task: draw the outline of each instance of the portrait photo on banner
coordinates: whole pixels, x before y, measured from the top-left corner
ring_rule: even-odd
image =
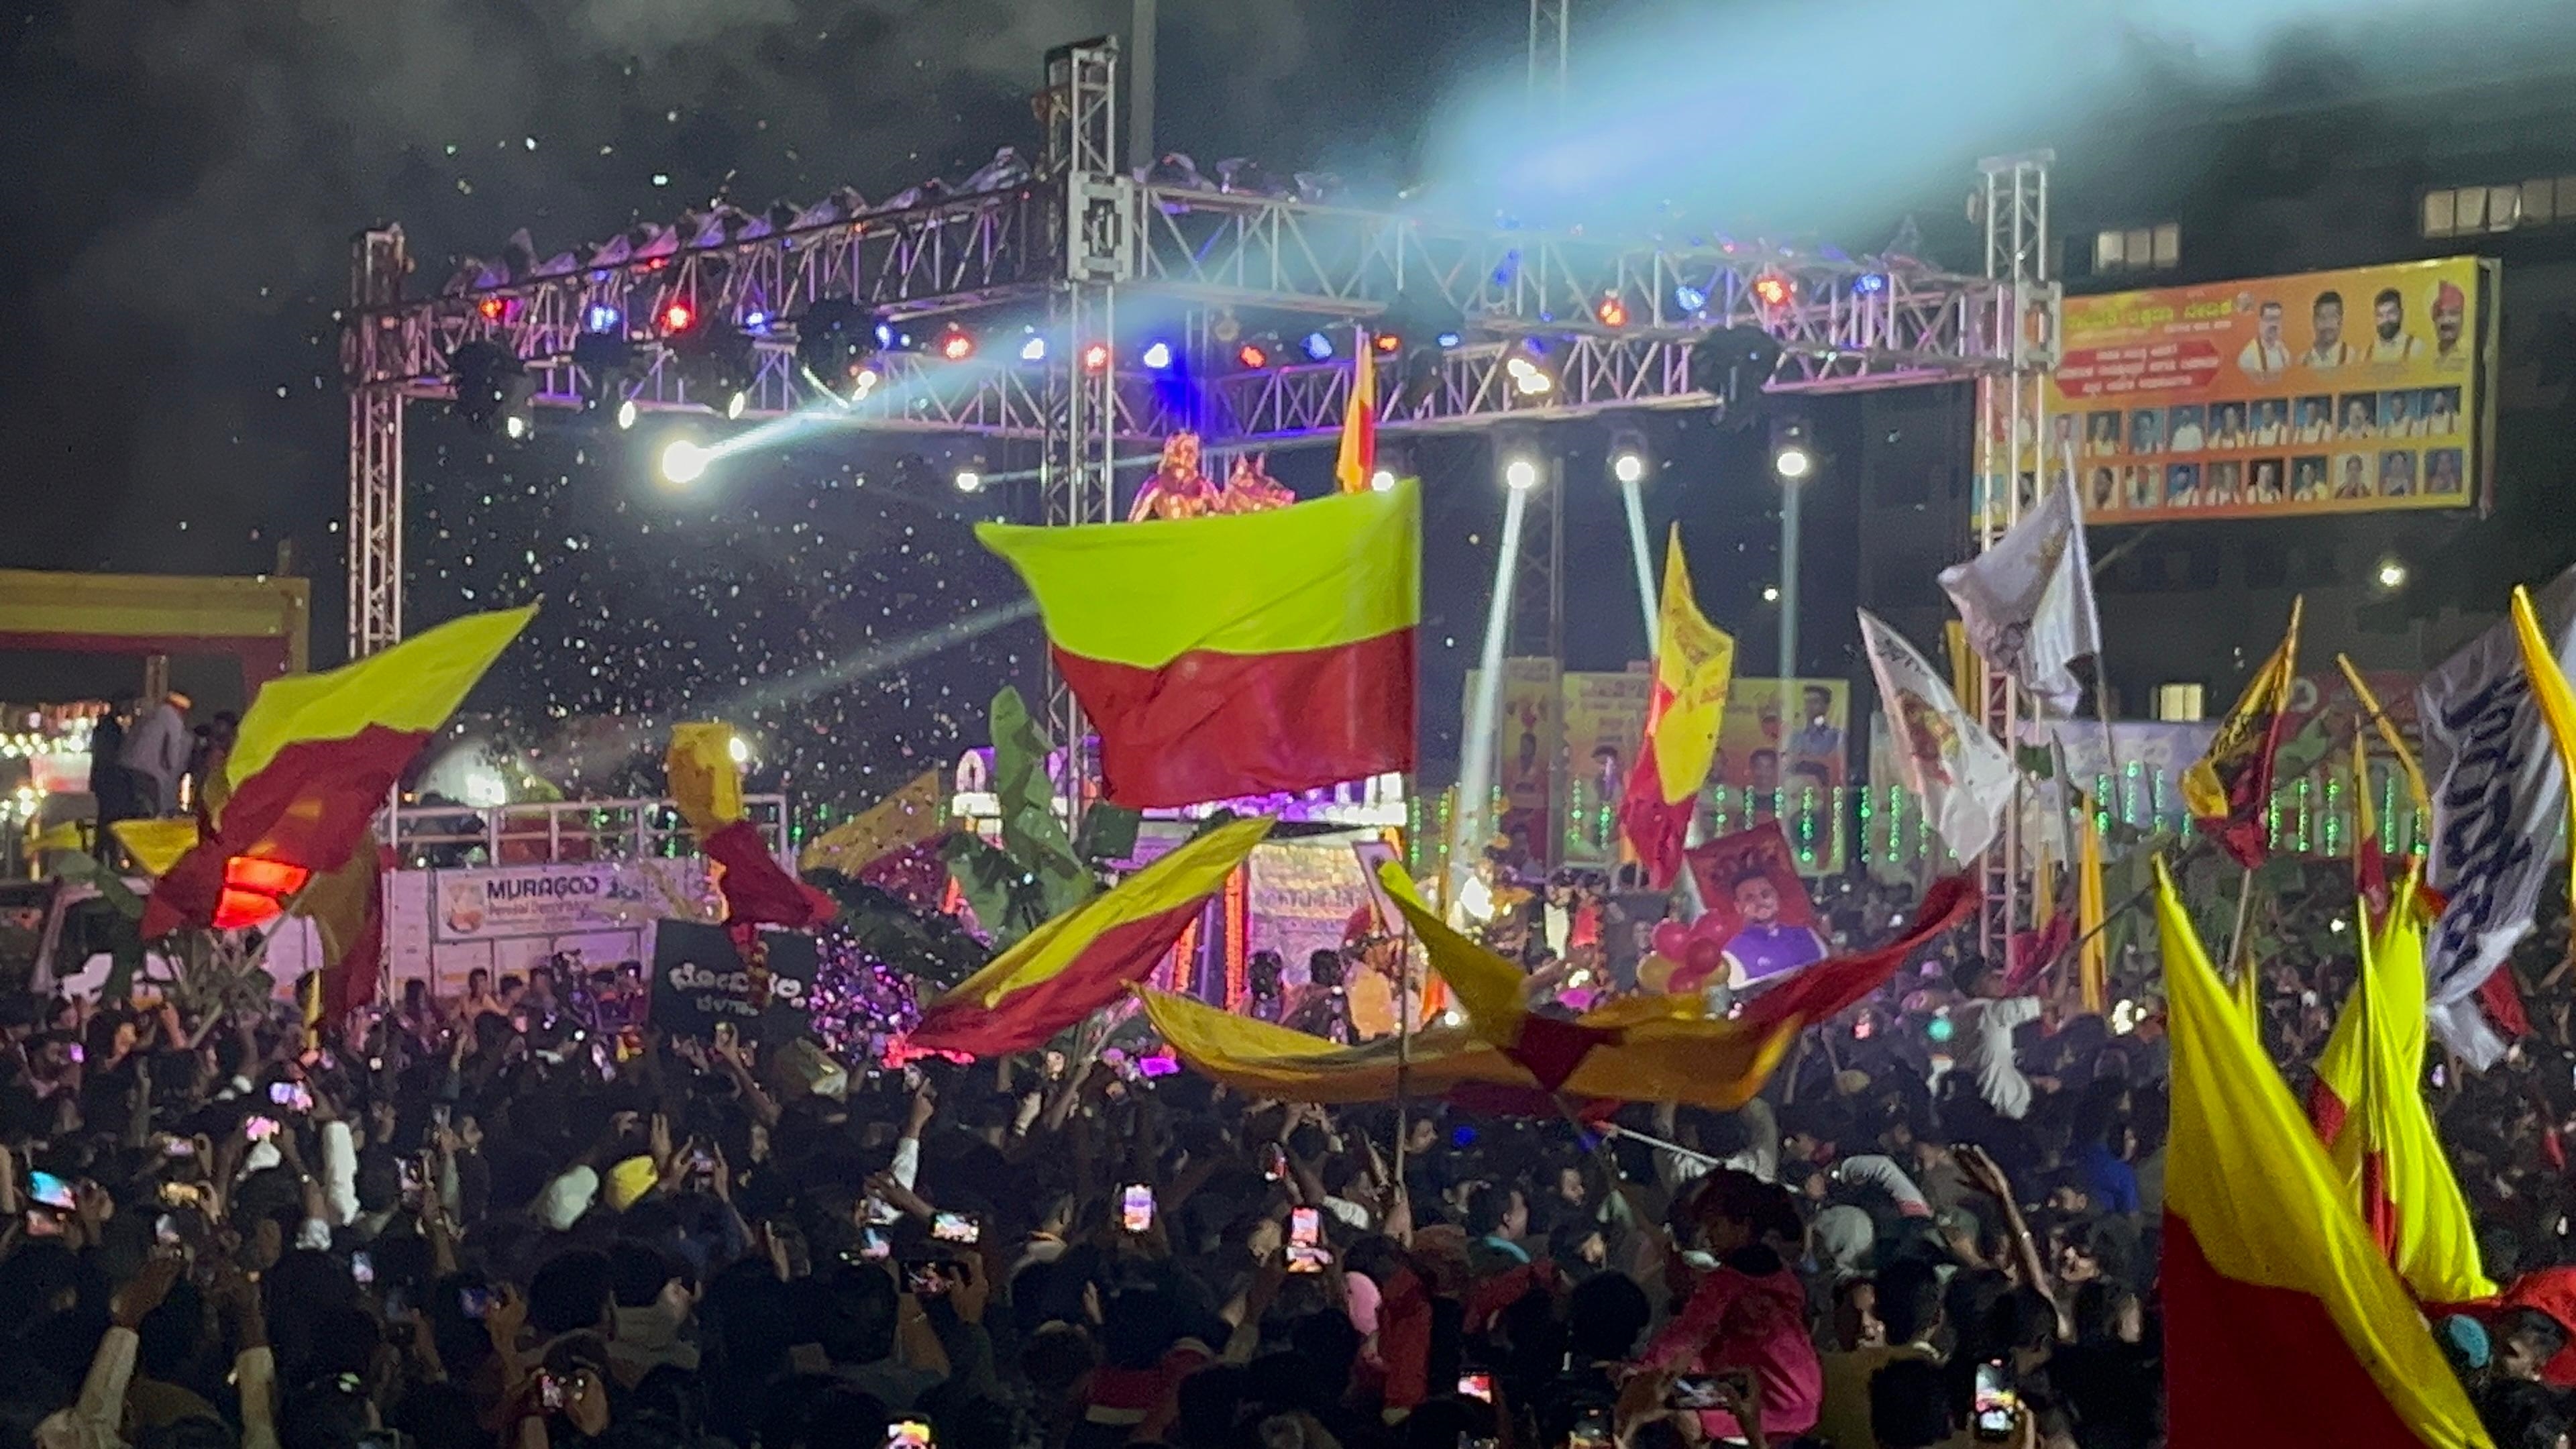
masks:
[[[1776,819],[1701,844],[1686,853],[1710,921],[1696,924],[1694,934],[1714,937],[1722,943],[1729,984],[1740,985],[1811,964],[1828,954],[1812,902],[1797,869],[1790,844]],[[1675,989],[1689,989],[1676,977]]]

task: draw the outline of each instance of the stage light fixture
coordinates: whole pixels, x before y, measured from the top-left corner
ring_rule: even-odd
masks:
[[[1780,589],[1775,585],[1766,585],[1762,591],[1762,598],[1765,603],[1774,604],[1778,603],[1780,596]]]
[[[1021,361],[1031,363],[1042,362],[1047,354],[1047,343],[1043,336],[1033,334],[1026,337],[1020,346],[1019,355]]]
[[[668,340],[666,346],[686,402],[707,407],[729,419],[738,419],[746,413],[758,371],[758,358],[751,335],[731,327],[709,325]]]
[[[742,319],[742,326],[745,331],[757,334],[765,331],[772,319],[766,311],[754,310],[745,314]]]
[[[1371,490],[1381,493],[1391,491],[1398,481],[1397,475],[1390,469],[1380,467],[1373,471],[1370,478]]]
[[[1302,350],[1310,360],[1320,362],[1330,360],[1335,354],[1335,346],[1330,336],[1320,330],[1307,334],[1301,341]]]
[[[1540,466],[1535,459],[1525,456],[1517,456],[1508,460],[1504,469],[1504,481],[1508,488],[1516,492],[1527,492],[1538,486],[1542,476]]]
[[[588,330],[595,333],[609,333],[619,331],[623,318],[621,311],[615,306],[604,304],[594,304],[587,309],[586,318]]]
[[[942,333],[937,344],[937,351],[942,358],[951,362],[960,362],[970,359],[976,351],[976,342],[972,334],[958,324],[952,323]]]
[[[1692,348],[1689,366],[1691,387],[1715,396],[1723,408],[1719,426],[1743,426],[1755,416],[1762,391],[1778,364],[1782,352],[1778,342],[1760,327],[1740,326],[1713,333]]]
[[[796,356],[801,369],[818,385],[834,393],[856,381],[880,348],[871,312],[849,298],[827,298],[815,300],[797,320]]]
[[[1629,324],[1629,313],[1625,300],[1615,293],[1605,294],[1594,306],[1594,316],[1605,328],[1622,329]]]
[[[980,491],[984,481],[980,472],[971,467],[958,470],[951,481],[958,492],[972,494]]]
[[[1634,431],[1623,430],[1613,435],[1610,452],[1610,466],[1613,479],[1623,485],[1639,484],[1644,480],[1650,469],[1649,456],[1642,436]]]
[[[1862,274],[1854,279],[1853,288],[1855,292],[1863,294],[1873,294],[1885,291],[1888,284],[1888,277],[1883,273],[1872,272]]]
[[[687,300],[675,298],[662,307],[657,316],[658,325],[665,336],[688,332],[696,323],[697,317],[695,309]]]
[[[2392,554],[2382,557],[2374,571],[2374,583],[2381,593],[2394,593],[2403,589],[2410,578],[2410,568],[2402,558]]]
[[[1525,398],[1549,397],[1555,390],[1557,380],[1546,362],[1543,347],[1534,339],[1525,339],[1504,359],[1504,368],[1516,394]]]
[[[628,430],[633,427],[639,416],[638,404],[631,398],[627,398],[619,404],[615,417],[617,427],[621,430]]]
[[[507,310],[506,300],[498,296],[487,296],[480,299],[476,304],[479,315],[487,321],[501,321]]]
[[[1795,300],[1795,285],[1788,276],[1776,271],[1766,271],[1755,278],[1750,286],[1755,299],[1766,308],[1778,309],[1788,307]]]
[[[1095,342],[1084,347],[1080,355],[1081,366],[1085,372],[1095,374],[1106,371],[1111,365],[1114,356],[1111,348],[1107,343]]]
[[[1170,344],[1159,339],[1148,344],[1140,355],[1140,363],[1149,370],[1160,372],[1170,370],[1174,361],[1174,351]]]
[[[576,371],[576,383],[584,412],[596,412],[616,406],[622,415],[633,405],[627,397],[627,383],[635,368],[635,348],[622,334],[594,330],[575,337],[571,355]]]
[[[1804,418],[1788,417],[1774,420],[1771,432],[1771,459],[1775,475],[1786,484],[1797,484],[1812,476],[1817,467],[1817,456],[1812,443],[1810,426]]]
[[[1372,334],[1371,345],[1379,356],[1393,356],[1401,353],[1404,343],[1402,334],[1394,329]]]
[[[500,345],[484,338],[464,343],[451,355],[449,364],[453,391],[453,411],[477,432],[498,433],[514,440],[524,438],[534,431],[533,404],[534,382],[516,356]]]
[[[662,477],[669,483],[685,486],[698,480],[705,472],[711,460],[710,451],[693,440],[683,438],[674,440],[666,446],[660,456],[659,467]]]
[[[1687,284],[1678,284],[1674,290],[1674,299],[1678,310],[1684,313],[1696,313],[1707,307],[1708,295],[1704,290]]]
[[[1276,340],[1268,335],[1244,337],[1237,345],[1234,354],[1236,364],[1241,370],[1254,371],[1269,368],[1277,350]]]

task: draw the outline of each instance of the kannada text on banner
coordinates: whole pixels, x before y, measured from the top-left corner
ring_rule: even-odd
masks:
[[[2182,515],[2222,518],[2468,506],[2478,501],[2482,328],[2490,273],[2476,258],[2456,258],[2067,299],[2061,326],[2063,353],[2051,385],[2049,459],[2053,476],[2072,458],[2091,522],[2148,521]]]

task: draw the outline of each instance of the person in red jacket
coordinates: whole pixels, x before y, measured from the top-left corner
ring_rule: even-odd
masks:
[[[1793,1268],[1804,1230],[1788,1192],[1744,1173],[1721,1169],[1710,1174],[1692,1208],[1704,1246],[1718,1265],[1700,1277],[1683,1310],[1649,1343],[1640,1361],[1646,1368],[1680,1367],[1695,1374],[1750,1373],[1757,1386],[1762,1430],[1777,1441],[1803,1434],[1817,1423],[1822,1399],[1822,1368],[1807,1327],[1805,1291]],[[1730,1413],[1704,1409],[1701,1424],[1713,1441],[1745,1437]]]

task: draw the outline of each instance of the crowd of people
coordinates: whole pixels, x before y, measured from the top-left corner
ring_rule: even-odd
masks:
[[[1856,1012],[1810,1032],[1757,1101],[1730,1115],[1641,1103],[1570,1119],[1485,1117],[1434,1102],[1329,1108],[1240,1099],[1189,1073],[1151,1075],[1132,1052],[817,1071],[810,1046],[676,1038],[602,1023],[546,972],[309,1029],[299,1018],[186,1020],[168,1003],[2,1003],[0,1449],[577,1449],[1119,1449],[1688,1449],[1706,1443],[1896,1449],[1981,1443],[2115,1449],[2163,1442],[2156,1270],[2167,1058],[2151,1009],[2133,1031],[2076,1011],[2045,976],[2024,990],[1953,940]],[[2548,1292],[2569,1241],[2562,1139],[2576,1128],[2576,1068],[2563,1007],[2500,1070],[2435,1089],[2498,1281],[2537,1269],[2499,1304],[2437,1323],[2501,1445],[2565,1444],[2564,1380],[2576,1291]],[[2285,1062],[2305,1061],[2349,963],[2284,956],[2267,1027]],[[1856,886],[1819,900],[1839,945],[1880,939],[1902,900]]]

